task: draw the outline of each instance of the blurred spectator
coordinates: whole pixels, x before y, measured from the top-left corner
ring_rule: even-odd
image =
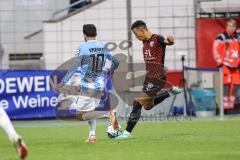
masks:
[[[81,2],[75,5],[70,8],[69,9],[69,13],[73,12],[74,11],[87,5],[93,2],[90,0],[70,0],[70,5],[75,4],[73,3]]]
[[[234,108],[235,100],[238,95],[238,91],[240,87],[240,68],[239,70],[240,62],[240,52],[239,54],[240,48],[240,33],[236,31],[237,29],[237,24],[236,20],[232,19],[229,19],[226,24],[226,30],[218,35],[214,41],[213,48],[213,56],[218,66],[218,67],[222,67],[223,74],[224,92],[224,108],[226,109],[230,109]]]

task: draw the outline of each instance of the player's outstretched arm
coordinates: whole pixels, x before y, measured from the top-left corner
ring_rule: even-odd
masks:
[[[84,56],[78,56],[80,57],[75,57],[74,60],[76,61],[74,61],[72,66],[71,66],[66,74],[63,78],[61,82],[62,84],[66,84],[68,80],[72,77],[77,70],[79,66],[80,68],[81,64],[82,61],[83,57]]]
[[[108,71],[109,74],[112,75],[114,71],[115,70],[119,67],[119,63],[120,63],[118,59],[114,56],[113,57],[112,53],[107,51],[106,54],[108,60],[111,61],[111,65]]]
[[[174,43],[174,37],[172,36],[167,36],[164,41],[165,44],[168,45],[173,45]]]

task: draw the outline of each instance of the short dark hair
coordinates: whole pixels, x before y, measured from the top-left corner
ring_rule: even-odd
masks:
[[[84,24],[83,27],[83,33],[87,36],[91,37],[95,37],[97,34],[97,30],[94,24]]]
[[[132,24],[131,29],[132,30],[135,28],[141,27],[147,29],[147,26],[145,22],[141,20],[138,20],[136,21]]]

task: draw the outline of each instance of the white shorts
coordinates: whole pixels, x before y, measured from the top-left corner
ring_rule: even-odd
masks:
[[[72,95],[60,94],[58,98],[60,104],[63,101],[68,100],[72,102],[70,106],[66,106],[70,108],[69,109],[83,112],[94,111],[100,104],[100,98],[91,97],[87,96],[77,95]]]

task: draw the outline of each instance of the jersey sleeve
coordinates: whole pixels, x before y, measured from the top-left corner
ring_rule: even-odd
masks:
[[[161,45],[165,45],[163,46],[167,45],[164,43],[165,39],[162,35],[158,35],[158,39],[157,39],[159,44]]]

